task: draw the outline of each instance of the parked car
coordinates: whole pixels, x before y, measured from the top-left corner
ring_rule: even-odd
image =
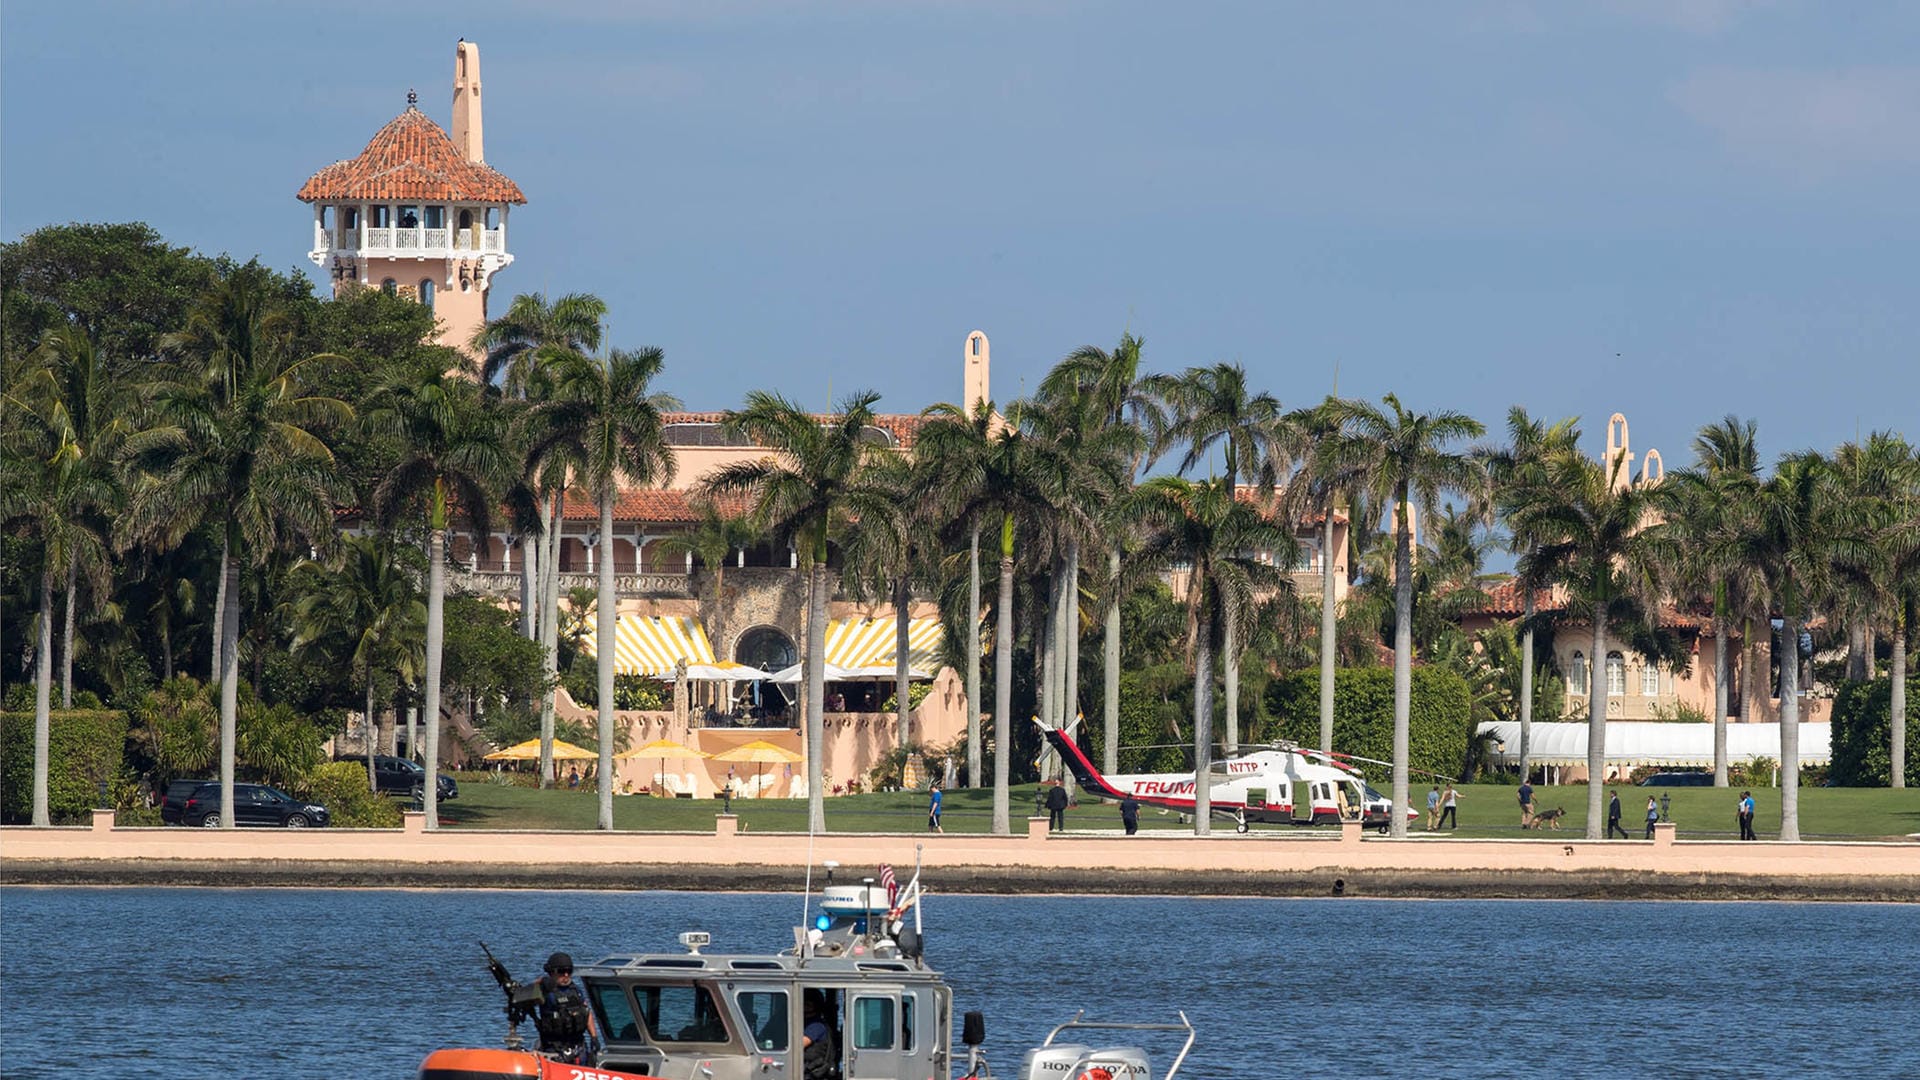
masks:
[[[328,824],[331,815],[325,807],[300,801],[273,787],[259,784],[236,784],[233,797],[235,826],[269,826],[293,828],[322,827]],[[183,801],[176,816],[170,820],[163,806],[163,819],[182,825],[211,828],[220,826],[221,783],[203,782],[197,785]]]
[[[213,782],[202,779],[179,779],[171,781],[163,797],[161,808],[162,823],[171,824],[180,824],[184,808],[187,802],[199,788]]]
[[[1639,786],[1713,786],[1713,777],[1711,773],[1698,771],[1669,771],[1649,775],[1639,782]]]
[[[406,758],[384,755],[374,755],[374,785],[378,792],[417,799],[423,796],[425,771],[418,763]],[[438,800],[445,801],[458,798],[458,785],[453,777],[443,773],[438,776]],[[365,755],[354,755],[339,759],[365,764]]]

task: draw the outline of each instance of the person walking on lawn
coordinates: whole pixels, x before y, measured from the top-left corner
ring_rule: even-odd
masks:
[[[1621,838],[1626,839],[1631,838],[1622,825],[1622,807],[1618,793],[1615,789],[1611,794],[1608,812],[1608,827],[1606,838],[1611,840],[1615,832],[1619,833]]]
[[[1426,799],[1428,812],[1426,820],[1426,831],[1433,831],[1436,827],[1439,811],[1440,796],[1438,786],[1430,787],[1429,794]]]
[[[1534,799],[1534,790],[1528,779],[1524,778],[1518,790],[1518,800],[1521,811],[1521,827],[1524,829],[1532,826],[1534,819],[1533,803]]]
[[[1458,794],[1452,785],[1448,783],[1442,796],[1442,807],[1441,822],[1436,828],[1447,827],[1450,822],[1451,828],[1457,831],[1457,818],[1456,814]]]

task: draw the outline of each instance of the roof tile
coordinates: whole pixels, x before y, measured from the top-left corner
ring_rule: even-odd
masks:
[[[435,200],[525,204],[526,198],[515,183],[488,165],[467,160],[444,130],[415,106],[411,106],[377,132],[358,157],[329,165],[313,175],[299,191],[298,199],[309,202],[324,200]]]

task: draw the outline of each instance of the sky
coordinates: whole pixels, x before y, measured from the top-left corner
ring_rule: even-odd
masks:
[[[1920,439],[1920,227],[1920,5],[1727,0],[1447,3],[1099,3],[1070,0],[563,0],[440,4],[11,0],[0,6],[0,234],[10,240],[51,222],[145,220],[175,243],[308,271],[312,212],[293,196],[311,172],[360,151],[417,88],[423,110],[448,127],[455,39],[481,46],[487,158],[529,196],[510,221],[515,263],[494,278],[496,312],[516,292],[594,292],[609,302],[612,343],[665,349],[665,387],[697,410],[735,406],[749,388],[776,389],[817,408],[857,388],[880,391],[882,410],[906,412],[960,396],[962,343],[973,328],[991,336],[995,398],[1017,397],[1073,348],[1140,334],[1152,369],[1236,361],[1289,408],[1338,393],[1466,412],[1497,428],[1514,403],[1548,419],[1577,414],[1596,454],[1615,410],[1631,421],[1633,448],[1684,466],[1694,430],[1729,413],[1756,419],[1767,457],[1890,428]]]

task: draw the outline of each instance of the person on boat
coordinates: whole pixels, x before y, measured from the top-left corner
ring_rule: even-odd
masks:
[[[804,990],[803,1001],[803,1060],[805,1080],[828,1080],[837,1072],[838,1056],[832,1029],[827,1022],[827,1011],[824,993],[815,987]]]
[[[573,961],[566,952],[554,952],[547,960],[540,983],[544,998],[535,1022],[541,1037],[540,1049],[557,1060],[570,1064],[587,1064],[599,1035],[581,989],[573,980]]]

